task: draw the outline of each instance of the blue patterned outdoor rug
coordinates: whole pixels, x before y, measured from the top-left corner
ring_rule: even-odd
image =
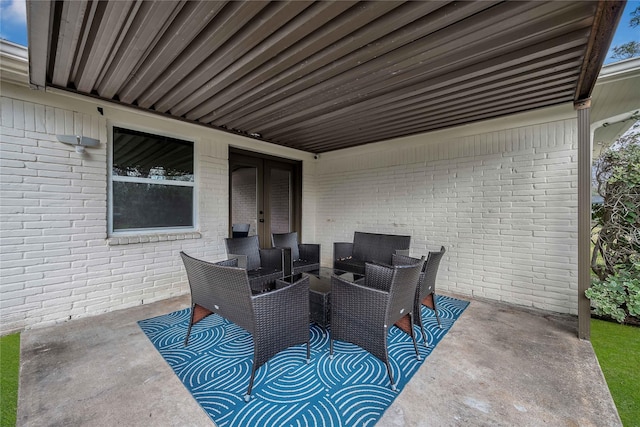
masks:
[[[210,315],[193,326],[188,347],[183,346],[191,312],[188,308],[165,315],[140,321],[139,325],[176,374],[209,416],[219,427],[254,426],[371,426],[376,423],[467,306],[468,302],[445,296],[438,296],[438,306],[443,328],[439,328],[433,311],[423,306],[422,314],[429,347],[425,347],[420,337],[419,328],[415,329],[422,361],[417,361],[410,336],[396,327],[391,328],[389,334],[389,350],[393,374],[398,386],[398,392],[392,392],[384,363],[367,352],[354,345],[338,341],[334,341],[334,359],[329,360],[329,335],[313,323],[311,327],[311,362],[306,364],[306,345],[298,345],[281,352],[257,370],[251,400],[248,404],[242,399],[248,387],[253,357],[253,343],[249,333],[217,315]]]

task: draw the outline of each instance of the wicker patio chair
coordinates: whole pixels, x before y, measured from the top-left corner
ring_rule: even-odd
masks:
[[[238,224],[232,224],[232,237],[236,238],[239,237],[247,237],[250,229],[250,224],[240,223],[236,223]]]
[[[333,357],[334,340],[348,341],[364,349],[385,363],[390,380],[392,390],[397,390],[390,365],[387,344],[388,329],[399,319],[408,314],[413,322],[413,302],[422,264],[398,266],[393,267],[366,263],[364,284],[353,283],[336,276],[332,276],[331,301],[330,358]],[[421,360],[412,327],[411,334],[417,359]]]
[[[283,254],[281,249],[274,248],[268,249],[259,249],[259,243],[258,236],[253,236],[237,238],[227,238],[225,241],[228,258],[238,258],[238,266],[246,269],[253,292],[256,293],[267,291],[273,289],[275,280],[283,277]]]
[[[295,345],[306,344],[307,350],[307,364],[310,360],[309,299],[308,293],[309,279],[305,276],[293,284],[267,293],[252,294],[246,270],[232,265],[237,264],[237,259],[224,261],[216,264],[197,259],[180,252],[186,270],[191,293],[191,318],[185,341],[187,347],[190,333],[199,308],[201,314],[200,319],[214,312],[243,328],[252,335],[254,346],[254,355],[251,375],[245,401],[249,401],[254,381],[256,370],[281,351]]]
[[[298,237],[297,232],[286,233],[272,234],[272,246],[279,248],[291,248],[291,273],[295,274],[307,271],[319,270],[320,266],[320,244],[308,244],[298,243]]]
[[[427,346],[426,335],[421,315],[421,306],[423,305],[434,310],[439,327],[442,328],[440,317],[437,308],[437,300],[435,292],[435,282],[440,262],[443,256],[446,251],[443,245],[439,252],[429,252],[421,273],[418,286],[416,290],[414,305],[414,323],[419,326],[422,334],[423,341]],[[402,265],[415,264],[421,260],[408,256],[393,254],[393,265]]]
[[[365,263],[385,264],[389,265],[392,261],[392,254],[396,253],[405,255],[409,255],[411,236],[385,234],[362,232],[354,231],[353,243],[345,242],[334,242],[334,255],[333,268],[336,269],[355,273],[361,275],[365,273]]]

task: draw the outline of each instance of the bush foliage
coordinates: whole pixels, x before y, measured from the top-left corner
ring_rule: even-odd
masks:
[[[596,314],[609,316],[621,322],[628,316],[640,317],[640,126],[640,122],[636,122],[633,127],[596,161],[595,177],[598,193],[603,197],[603,203],[593,210],[594,227],[593,240],[594,246],[591,262],[592,270],[596,276],[590,289],[584,294],[591,299]]]
[[[625,321],[628,315],[640,318],[640,263],[633,265],[632,270],[620,270],[614,275],[609,276],[604,280],[595,280],[590,288],[585,291],[585,295],[590,299],[596,315],[608,317],[612,318],[621,323]]]

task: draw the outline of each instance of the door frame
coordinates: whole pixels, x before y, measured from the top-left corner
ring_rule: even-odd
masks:
[[[269,203],[270,173],[271,169],[283,169],[291,172],[291,231],[297,231],[300,237],[302,218],[302,161],[289,159],[241,149],[230,146],[228,158],[229,169],[228,230],[228,236],[232,237],[232,172],[240,167],[256,167],[258,192],[256,201],[258,222],[256,231],[262,248],[267,248],[271,247],[270,223],[271,215]],[[261,206],[263,214],[259,214]]]

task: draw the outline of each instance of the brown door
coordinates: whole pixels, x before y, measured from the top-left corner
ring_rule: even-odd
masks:
[[[248,227],[247,235],[258,235],[261,247],[271,247],[271,233],[281,233],[293,231],[299,231],[300,226],[301,196],[301,162],[230,148],[229,156],[230,178],[230,219],[229,236],[239,236],[244,235],[242,231]]]

